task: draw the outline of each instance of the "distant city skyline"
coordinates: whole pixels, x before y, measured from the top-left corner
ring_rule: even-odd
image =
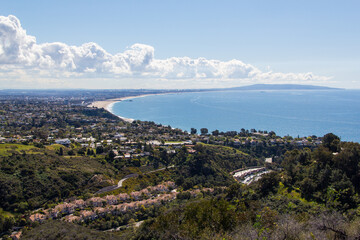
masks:
[[[0,89],[9,88],[21,89],[40,88],[90,88],[94,89],[149,88],[209,88],[232,87],[263,83],[276,84],[304,84],[355,89],[360,89],[360,16],[358,12],[360,5],[359,1],[234,1],[139,1],[97,1],[91,0],[65,1],[17,1],[3,0],[0,12]]]

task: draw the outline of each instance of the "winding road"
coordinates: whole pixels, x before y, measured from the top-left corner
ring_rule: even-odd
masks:
[[[133,177],[137,177],[139,175],[137,174],[130,174],[126,176],[119,181],[117,185],[105,187],[101,189],[96,192],[95,193],[95,194],[99,194],[112,191],[117,189],[121,187],[122,187],[123,182],[129,178]]]
[[[120,180],[119,181],[117,185],[105,187],[101,189],[96,192],[95,193],[95,194],[99,194],[112,191],[122,187],[123,182],[128,179],[130,178],[139,176],[139,174],[133,173],[135,174],[130,174],[126,176]],[[162,168],[147,172],[145,174],[151,173],[164,170],[166,169],[176,167],[173,165],[171,166]]]

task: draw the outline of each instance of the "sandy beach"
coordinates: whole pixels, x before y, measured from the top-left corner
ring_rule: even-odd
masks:
[[[136,98],[144,97],[154,95],[160,95],[169,94],[167,93],[162,93],[158,94],[146,94],[134,96],[123,97],[121,98],[109,99],[102,101],[96,101],[88,105],[88,107],[103,108],[112,113],[112,108],[113,104],[117,102],[131,99]],[[134,119],[122,117],[117,115],[119,118],[127,122],[131,122],[130,123],[134,121]]]

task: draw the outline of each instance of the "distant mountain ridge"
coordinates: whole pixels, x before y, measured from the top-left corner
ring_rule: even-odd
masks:
[[[239,87],[228,88],[226,89],[233,90],[341,90],[341,88],[335,88],[320,86],[309,85],[291,84],[256,84],[252,85]]]
[[[105,94],[130,93],[133,95],[149,94],[166,93],[192,92],[207,91],[215,91],[238,90],[345,90],[342,88],[336,88],[321,86],[310,85],[292,84],[252,84],[254,85],[240,86],[242,87],[220,88],[191,89],[0,89],[0,95],[8,94],[13,95],[39,95],[37,94],[46,95],[72,95],[77,94],[94,96],[94,93],[101,94]]]

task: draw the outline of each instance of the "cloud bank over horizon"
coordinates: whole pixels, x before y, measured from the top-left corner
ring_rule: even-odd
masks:
[[[35,37],[27,34],[17,17],[11,15],[7,16],[0,16],[0,83],[4,86],[11,87],[23,83],[37,88],[33,84],[41,84],[45,87],[72,87],[95,88],[105,88],[110,87],[119,88],[195,88],[228,87],[259,83],[285,83],[308,84],[325,84],[331,77],[316,75],[310,72],[304,73],[286,73],[267,71],[262,71],[254,66],[235,59],[229,61],[211,60],[203,58],[175,57],[164,59],[155,59],[155,48],[148,45],[137,43],[129,47],[123,52],[115,54],[111,54],[95,43],[91,42],[76,46],[70,46],[62,42],[42,43],[37,43]]]

